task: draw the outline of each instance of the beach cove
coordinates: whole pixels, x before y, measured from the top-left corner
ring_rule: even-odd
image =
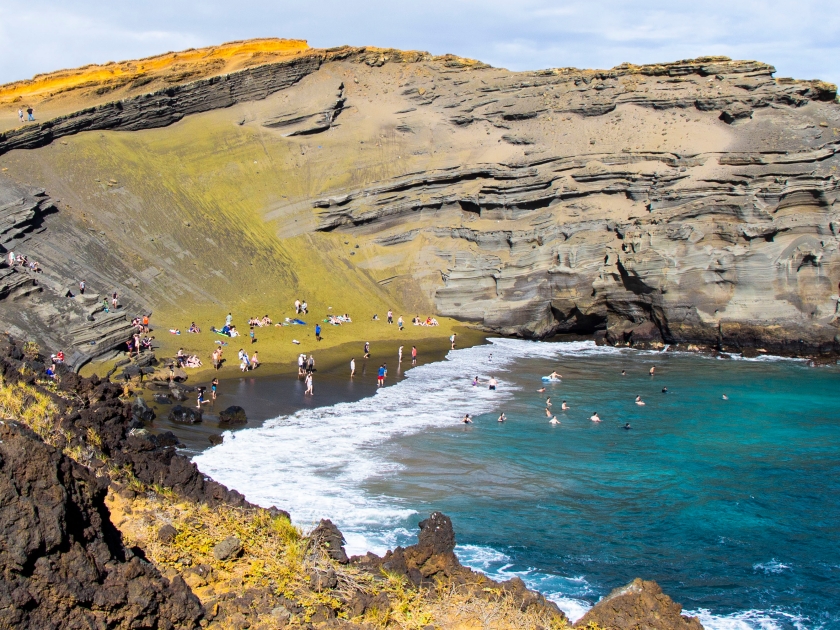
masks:
[[[641,573],[657,580],[709,628],[837,628],[834,586],[840,561],[820,541],[835,540],[840,492],[837,482],[838,416],[835,412],[837,368],[810,368],[802,361],[721,359],[682,353],[642,352],[583,343],[535,343],[504,339],[450,353],[446,360],[415,368],[404,381],[359,401],[300,411],[242,432],[194,458],[203,472],[243,492],[250,501],[285,508],[304,525],[327,515],[343,529],[350,552],[380,551],[408,542],[419,515],[438,508],[453,516],[462,562],[503,580],[516,575],[553,598],[574,619],[612,588]],[[557,369],[565,378],[539,395],[540,376]],[[546,395],[561,423],[551,427],[545,414]],[[485,383],[491,375],[499,379],[499,389],[491,393]],[[476,420],[467,428],[458,421],[467,412]],[[599,425],[588,420],[594,410],[604,419]],[[558,409],[565,398],[572,408],[564,414]],[[471,381],[476,374],[483,383],[473,388]],[[632,404],[638,394],[647,405]],[[496,422],[502,410],[508,422]]]

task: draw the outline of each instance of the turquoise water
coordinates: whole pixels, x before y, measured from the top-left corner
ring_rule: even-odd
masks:
[[[397,477],[382,480],[371,490],[405,499],[420,512],[438,508],[453,517],[461,544],[501,551],[506,557],[484,559],[489,570],[526,571],[540,576],[541,588],[589,601],[637,576],[655,580],[688,609],[713,611],[717,615],[774,619],[780,626],[840,627],[840,421],[837,370],[809,368],[797,363],[711,360],[692,356],[645,355],[631,352],[557,360],[521,359],[507,366],[506,385],[519,388],[513,398],[491,412],[477,416],[474,426],[439,429],[392,442],[396,459],[406,466]],[[539,377],[556,369],[564,375],[563,383],[546,386],[561,425],[548,424]],[[604,420],[599,424],[587,420],[594,410]],[[568,400],[572,410],[559,412],[561,400]],[[508,417],[506,424],[496,422],[501,409]],[[646,406],[634,405],[635,395],[641,395]],[[655,363],[658,372],[651,378],[647,371]],[[619,428],[630,421],[631,431]]]
[[[201,469],[241,490],[251,499],[320,517],[319,506],[343,528],[354,551],[411,543],[421,516],[438,509],[453,517],[462,561],[500,579],[518,575],[556,600],[574,618],[611,590],[638,576],[658,581],[666,592],[711,628],[840,628],[840,422],[837,368],[808,368],[803,362],[724,360],[688,355],[594,348],[591,344],[545,344],[499,339],[494,344],[450,353],[449,360],[408,371],[406,380],[366,400],[281,418],[260,430],[245,431],[198,459]],[[539,395],[540,376],[557,369],[565,378]],[[473,375],[500,379],[497,392],[469,385]],[[561,425],[550,425],[544,411],[548,394]],[[475,412],[475,424],[466,426],[457,421],[466,410]],[[295,486],[281,480],[292,469],[299,476]],[[501,410],[509,417],[505,424],[496,421]],[[587,420],[597,410],[602,423]],[[564,398],[572,410],[559,411]],[[639,394],[647,405],[633,404]]]

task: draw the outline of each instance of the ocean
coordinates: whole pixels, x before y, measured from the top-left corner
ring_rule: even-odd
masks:
[[[555,601],[574,621],[610,590],[638,577],[656,580],[665,591],[711,629],[840,628],[840,369],[807,367],[806,362],[773,358],[721,359],[692,354],[599,347],[590,342],[535,342],[495,338],[487,344],[449,352],[445,360],[407,369],[401,381],[361,400],[302,410],[266,421],[263,426],[225,434],[225,442],[194,457],[201,470],[256,503],[286,509],[304,528],[330,517],[344,532],[349,553],[377,552],[415,542],[418,521],[438,509],[453,518],[461,562],[500,580],[517,576]],[[560,383],[544,383],[540,377],[556,370],[564,376]],[[560,424],[549,424],[545,411],[548,396]],[[493,375],[500,383],[494,392],[485,383]],[[466,412],[475,418],[471,426],[459,422]],[[603,422],[588,420],[597,411]],[[508,421],[496,421],[503,410]],[[564,399],[571,409],[559,410]]]

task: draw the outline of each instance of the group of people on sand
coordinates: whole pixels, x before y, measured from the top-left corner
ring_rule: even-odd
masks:
[[[18,112],[19,122],[23,124],[27,122],[35,121],[34,114],[34,109],[30,106],[26,106],[25,112],[23,108],[19,108]],[[27,117],[25,121],[24,117],[24,112]]]
[[[238,353],[238,358],[240,362],[240,370],[243,372],[249,371],[257,368],[260,364],[257,351],[255,351],[251,357],[248,356],[248,352],[241,348]],[[221,351],[220,347],[217,351]]]
[[[262,318],[250,317],[248,323],[249,327],[260,327],[271,326],[273,323],[272,319],[266,314]]]
[[[202,366],[202,362],[197,355],[190,355],[185,353],[183,348],[179,348],[175,358],[175,363],[178,368],[198,368]]]
[[[296,299],[294,303],[295,314],[308,314],[308,305],[305,300],[301,301],[300,299]]]

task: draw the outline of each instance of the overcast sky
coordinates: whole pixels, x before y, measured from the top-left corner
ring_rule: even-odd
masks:
[[[555,67],[608,68],[624,62],[651,63],[718,54],[740,59],[756,59],[776,65],[777,75],[840,82],[840,8],[839,0],[737,0],[683,1],[487,0],[374,0],[365,2],[350,0],[239,0],[149,0],[142,2],[131,0],[0,0],[0,83],[28,78],[37,73],[87,64],[130,59],[170,51],[256,37],[306,38],[313,47],[329,47],[345,44],[428,50],[434,54],[452,53],[515,70]]]

